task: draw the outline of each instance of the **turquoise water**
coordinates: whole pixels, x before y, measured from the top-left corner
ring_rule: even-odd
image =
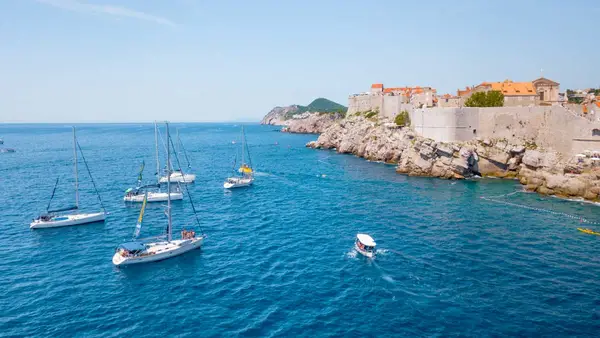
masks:
[[[572,218],[485,201],[479,197],[508,194],[521,188],[515,182],[496,180],[457,182],[396,175],[393,167],[327,151],[307,150],[303,145],[317,136],[284,134],[273,131],[274,127],[247,125],[251,156],[258,172],[255,187],[234,191],[223,191],[222,181],[231,171],[239,127],[232,124],[177,124],[199,180],[190,187],[207,239],[202,249],[162,262],[118,269],[110,262],[116,245],[131,238],[140,206],[128,206],[122,202],[123,191],[134,183],[141,160],[146,160],[146,178],[153,175],[153,125],[79,125],[78,137],[110,215],[106,223],[33,231],[28,228],[29,221],[44,209],[57,175],[63,181],[57,190],[57,207],[73,204],[71,126],[53,125],[0,125],[0,134],[18,153],[0,155],[0,273],[0,336],[203,336],[237,335],[248,336],[446,336],[450,335],[593,336],[600,328],[600,238],[577,232],[578,222]],[[501,199],[522,205],[562,212],[598,222],[598,206],[520,193]],[[161,205],[148,205],[141,236],[151,236],[163,232],[167,222]],[[378,256],[374,261],[356,255],[352,248],[354,235],[366,231],[377,240]],[[91,184],[81,165],[81,201],[85,210],[99,210]],[[174,230],[193,222],[187,201],[173,204]]]

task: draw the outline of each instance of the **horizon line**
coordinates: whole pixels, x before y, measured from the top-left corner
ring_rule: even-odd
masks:
[[[152,124],[155,122],[161,122],[161,123],[166,121],[170,123],[231,123],[259,123],[261,120],[239,120],[217,121],[187,121],[179,120],[181,121],[163,120],[153,120],[149,121],[75,121],[53,122],[45,122],[23,121],[0,121],[0,125],[5,124],[141,124]]]

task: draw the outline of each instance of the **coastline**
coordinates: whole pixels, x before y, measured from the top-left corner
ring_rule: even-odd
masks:
[[[593,166],[591,159],[581,166],[573,159],[566,159],[556,152],[538,148],[526,140],[486,139],[477,139],[466,142],[439,142],[419,136],[407,127],[399,127],[392,123],[362,116],[353,116],[335,120],[324,128],[308,129],[311,134],[319,134],[318,139],[305,144],[309,148],[334,150],[338,153],[353,154],[369,161],[380,162],[396,166],[396,172],[410,176],[430,177],[460,180],[476,176],[505,179],[518,180],[526,191],[572,200],[579,198],[591,203],[598,204],[600,191],[600,168]],[[292,134],[298,130],[306,130],[306,125],[296,127],[297,121],[289,121],[286,126]]]

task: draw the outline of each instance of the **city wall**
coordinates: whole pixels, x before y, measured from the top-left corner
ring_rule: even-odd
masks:
[[[588,150],[600,150],[600,122],[595,122],[574,114],[561,106],[505,107],[481,108],[437,108],[416,109],[411,112],[411,124],[415,132],[425,137],[444,142],[455,141],[467,141],[476,137],[485,138],[505,139],[509,140],[517,138],[528,140],[543,148],[556,151],[566,156],[570,156]]]
[[[378,110],[383,118],[392,119],[403,110],[409,111],[411,121],[411,127],[420,135],[440,142],[467,141],[476,137],[485,138],[504,138],[510,140],[516,138],[528,140],[543,148],[556,151],[566,156],[570,156],[588,150],[600,150],[600,121],[587,119],[579,115],[573,110],[558,106],[506,107],[476,108],[469,108],[439,107],[416,109],[410,104],[402,103],[402,96],[368,95],[358,95],[349,98],[348,113],[352,113]]]

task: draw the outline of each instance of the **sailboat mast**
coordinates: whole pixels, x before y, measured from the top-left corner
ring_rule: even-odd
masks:
[[[179,128],[176,128],[176,134],[177,138],[176,147],[174,150],[175,151],[175,155],[178,157],[181,151],[180,147],[180,143]],[[177,169],[181,170],[182,168],[180,167]]]
[[[167,208],[168,224],[167,233],[169,243],[172,239],[172,222],[171,211],[170,180],[171,171],[170,160],[170,143],[169,126],[168,122],[165,122],[166,126],[167,153],[167,202],[168,200]]]
[[[157,179],[157,183],[160,184],[160,176],[161,178],[160,169],[159,151],[158,142],[158,130],[156,121],[154,121],[155,133],[155,152],[157,169],[156,173]]]
[[[245,164],[244,157],[245,142],[244,133],[244,129],[242,125],[241,129],[242,143],[242,165],[244,165]]]
[[[75,199],[76,207],[79,207],[79,201],[78,182],[78,166],[77,161],[78,163],[77,152],[77,145],[75,127],[73,127],[73,134],[74,154],[74,166],[75,186]]]

